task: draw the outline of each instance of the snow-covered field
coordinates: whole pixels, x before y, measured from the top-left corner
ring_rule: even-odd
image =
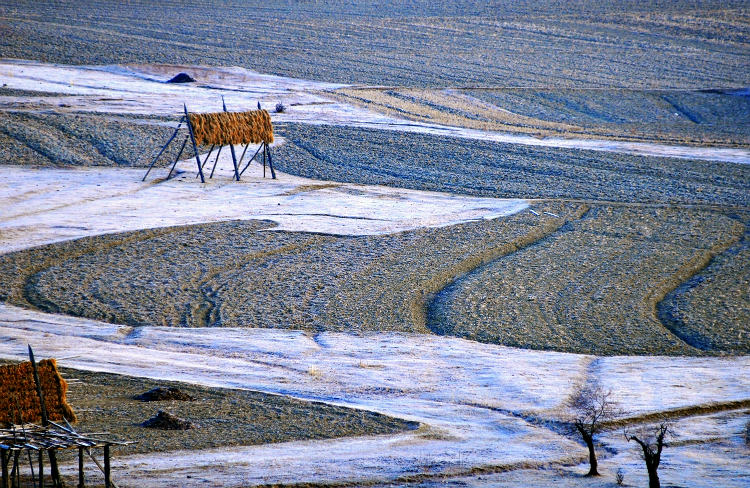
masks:
[[[303,231],[345,235],[364,235],[396,232],[422,227],[439,227],[472,220],[502,217],[522,210],[529,205],[525,200],[470,197],[393,188],[348,184],[334,185],[278,172],[276,180],[262,177],[263,168],[258,164],[251,164],[239,183],[232,180],[232,163],[229,151],[223,151],[214,178],[203,185],[195,179],[196,162],[188,160],[178,164],[178,177],[163,181],[168,169],[155,169],[143,183],[144,169],[114,168],[34,169],[17,166],[1,167],[5,177],[0,183],[0,253],[47,243],[86,236],[151,228],[231,220],[268,219],[279,223],[275,230]]]
[[[654,156],[666,156],[750,164],[750,151],[742,149],[692,147],[621,141],[553,137],[543,138],[430,124],[394,118],[326,98],[322,92],[344,86],[262,74],[239,67],[215,68],[176,65],[72,66],[4,59],[0,61],[0,84],[9,88],[68,94],[62,97],[44,97],[24,98],[0,96],[0,109],[12,108],[20,102],[26,102],[26,110],[60,109],[63,104],[66,111],[85,111],[134,114],[177,115],[182,111],[183,100],[192,112],[207,112],[220,110],[223,96],[229,110],[254,110],[259,102],[269,110],[279,101],[289,108],[287,112],[273,115],[274,122],[301,122],[387,129],[536,146],[573,148]],[[163,82],[181,71],[187,71],[198,81],[194,84],[169,84]]]
[[[551,429],[528,420],[530,415],[557,420],[566,414],[562,404],[579,385],[596,380],[609,389],[628,416],[690,406],[750,399],[750,358],[602,357],[515,349],[447,337],[401,334],[350,335],[337,333],[310,334],[282,329],[186,329],[151,327],[134,328],[0,305],[0,357],[23,359],[27,342],[33,344],[39,357],[62,357],[61,366],[277,393],[376,411],[421,422],[420,430],[389,436],[313,441],[116,458],[114,475],[120,486],[245,486],[257,483],[313,481],[385,481],[418,474],[441,482],[471,485],[610,486],[617,467],[626,469],[626,482],[643,484],[645,471],[634,444],[625,443],[620,430],[602,436],[613,451],[601,464],[606,477],[596,481],[581,478],[584,447]],[[258,165],[239,183],[230,181],[226,159],[221,174],[204,186],[195,182],[192,161],[180,163],[180,177],[164,182],[160,172],[142,184],[142,169],[88,168],[68,170],[4,167],[0,186],[0,253],[87,235],[231,219],[272,219],[283,229],[355,235],[392,232],[426,226],[441,226],[473,219],[499,218],[529,207],[527,201],[477,198],[350,184],[336,186],[281,174],[278,180],[262,179]],[[222,93],[231,109],[253,109],[258,99],[267,107],[279,100],[294,106],[288,115],[274,116],[276,120],[310,121],[462,134],[461,129],[419,126],[328,101],[317,93],[330,85],[261,75],[237,68],[197,70],[198,86],[175,86],[157,82],[181,67],[73,67],[4,60],[0,64],[0,83],[15,88],[61,92],[70,96],[43,99],[40,110],[65,102],[73,110],[175,114],[174,100],[188,98],[191,110],[217,110]],[[668,448],[662,474],[665,482],[697,486],[737,486],[750,485],[747,449],[739,439],[748,413],[733,411],[680,421],[675,426],[681,444]],[[748,151],[526,138],[547,145],[594,145],[597,149],[749,162]],[[497,137],[528,144],[518,136],[464,131],[466,137]],[[507,472],[465,477],[473,467]],[[19,99],[0,96],[0,106],[6,109]]]
[[[255,329],[187,329],[152,327],[134,328],[69,317],[40,313],[0,304],[0,357],[23,359],[27,342],[34,344],[39,356],[68,357],[60,363],[68,367],[277,393],[381,412],[425,424],[417,431],[391,436],[344,439],[170,453],[162,463],[147,454],[116,459],[120,479],[138,479],[137,486],[186,486],[188,474],[197,486],[204,477],[219,487],[268,482],[355,480],[386,480],[419,473],[458,474],[470,468],[575,463],[586,455],[582,447],[549,429],[524,420],[524,415],[555,419],[565,415],[562,404],[578,385],[596,380],[611,390],[627,416],[691,406],[746,399],[750,390],[750,358],[601,357],[515,349],[444,337],[402,334],[376,334],[361,336],[327,332],[311,336],[299,331]],[[712,430],[690,421],[676,425],[681,440],[724,439],[736,443],[713,452],[708,463],[731,470],[732,478],[750,480],[750,468],[738,462],[745,447],[736,442],[744,425],[735,414],[733,421],[711,420]],[[634,445],[626,445],[618,432],[607,435],[604,442],[619,451],[633,474],[639,471]],[[712,467],[702,463],[687,476],[693,486],[713,486]],[[669,456],[669,465],[678,473],[697,464],[691,456]]]

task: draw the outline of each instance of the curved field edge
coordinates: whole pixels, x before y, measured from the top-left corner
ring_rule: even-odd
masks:
[[[571,213],[563,217],[550,219],[543,225],[520,237],[509,242],[501,243],[497,246],[488,248],[456,264],[449,269],[432,277],[424,283],[422,296],[415,296],[412,301],[411,308],[414,323],[441,336],[439,331],[435,329],[430,318],[430,307],[438,293],[457,281],[467,274],[500,258],[527,247],[552,234],[569,221],[579,219],[589,210],[589,206],[584,204],[572,209]]]
[[[749,217],[745,214],[735,217],[739,222],[743,222],[745,226],[744,234],[730,246],[713,256],[703,268],[670,292],[657,305],[657,312],[661,321],[676,334],[683,337],[699,349],[722,349],[731,352],[742,352],[744,343],[750,338],[750,299],[743,303],[724,300],[721,294],[730,291],[737,296],[747,295],[748,274],[750,270],[750,228],[747,224]],[[723,323],[729,326],[726,335],[720,338],[704,334],[704,329],[710,329],[715,323]]]
[[[711,90],[681,90],[657,91],[653,90],[559,89],[555,90],[507,88],[479,89],[447,89],[433,90],[400,88],[348,87],[325,92],[326,96],[391,116],[424,123],[481,130],[520,133],[542,137],[570,135],[576,137],[638,142],[653,142],[683,145],[746,147],[750,144],[750,135],[747,130],[749,98],[731,91]]]
[[[499,257],[474,269],[432,296],[427,306],[427,325],[434,333],[517,347],[597,354],[658,354],[683,355],[747,353],[749,345],[740,341],[734,348],[720,347],[725,334],[745,325],[733,322],[718,324],[703,333],[720,345],[714,348],[696,348],[691,338],[659,320],[655,307],[665,296],[708,265],[712,258],[737,242],[744,232],[744,225],[720,213],[680,209],[636,209],[618,206],[606,207],[593,205],[594,215],[584,221],[573,221],[518,253]],[[747,306],[747,296],[728,293],[724,300],[736,306]]]
[[[196,450],[219,447],[243,446],[316,439],[329,439],[367,435],[390,435],[417,429],[420,424],[373,412],[295,398],[288,396],[241,389],[220,388],[173,381],[163,381],[140,377],[67,368],[61,368],[61,373],[68,381],[68,393],[69,401],[78,415],[77,430],[81,432],[108,432],[117,439],[139,441],[118,448],[117,456],[180,450]],[[180,432],[142,427],[142,423],[156,414],[157,410],[165,410],[194,424],[195,428]],[[136,400],[135,396],[157,387],[177,388],[195,399],[191,401],[172,400],[147,402]],[[61,461],[74,460],[73,455],[63,453]],[[0,365],[9,361],[0,360]]]
[[[14,304],[131,325],[263,327],[342,332],[392,331],[447,334],[495,344],[598,354],[722,354],[722,350],[698,351],[673,335],[657,320],[656,305],[664,295],[704,267],[711,257],[737,241],[745,226],[718,213],[680,208],[644,208],[536,202],[531,210],[502,219],[380,236],[348,237],[288,232],[268,232],[271,222],[231,222],[179,227],[81,239],[1,256],[0,273],[10,285],[0,293],[0,298]],[[475,325],[447,331],[434,316],[435,299],[498,264],[513,271],[511,281],[498,283],[525,298],[471,299],[458,317]],[[564,292],[557,300],[580,317],[576,320],[551,317],[526,308],[546,303],[545,293],[522,290],[549,282]],[[503,313],[518,313],[533,325],[524,343],[508,339]],[[579,261],[585,272],[568,290],[567,276],[538,279],[536,270],[574,269]],[[490,335],[468,333],[474,326],[488,323]],[[619,310],[632,304],[643,317],[632,317]],[[540,261],[529,274],[524,271],[528,259]],[[580,230],[585,240],[564,242]],[[492,295],[491,280],[482,286],[482,293]],[[581,220],[591,207],[598,216]],[[490,304],[479,316],[474,309]],[[566,344],[558,339],[567,335],[571,340]],[[452,307],[464,303],[451,298]]]
[[[274,165],[282,171],[314,179],[380,185],[488,197],[538,199],[568,199],[691,205],[718,205],[737,208],[750,207],[750,165],[702,161],[664,157],[639,156],[579,149],[548,148],[385,130],[323,125],[318,126],[288,123],[278,125],[277,130],[287,141],[274,154]]]

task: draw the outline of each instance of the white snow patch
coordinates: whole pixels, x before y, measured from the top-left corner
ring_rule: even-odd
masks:
[[[262,166],[254,162],[239,182],[232,180],[232,163],[229,151],[222,151],[216,174],[203,185],[195,178],[196,161],[183,161],[178,166],[178,177],[160,182],[169,170],[162,168],[153,170],[145,183],[141,181],[146,169],[92,167],[71,169],[37,169],[18,166],[2,166],[4,176],[0,184],[0,253],[73,238],[149,228],[230,220],[267,219],[280,224],[274,230],[305,231],[344,235],[365,235],[389,233],[424,227],[439,227],[479,219],[492,219],[510,215],[529,206],[525,200],[468,197],[432,192],[350,184],[328,187],[331,183],[302,178],[277,172],[278,179],[262,178]]]
[[[324,91],[347,86],[261,74],[241,67],[216,67],[173,65],[85,66],[74,66],[10,59],[0,59],[0,83],[12,88],[68,94],[62,97],[0,97],[0,109],[18,109],[23,101],[27,110],[82,111],[137,114],[180,115],[185,101],[192,112],[221,111],[222,95],[229,109],[234,111],[255,109],[259,101],[265,109],[272,109],[281,101],[289,110],[280,114],[272,114],[274,122],[299,122],[375,128],[535,146],[571,148],[652,156],[663,156],[750,164],[750,151],[742,149],[693,147],[590,139],[562,138],[539,138],[531,136],[445,126],[399,119],[326,98]],[[164,82],[182,70],[197,79],[195,83],[171,84]]]
[[[155,327],[129,328],[86,319],[46,314],[0,304],[0,357],[24,359],[27,343],[33,344],[39,357],[77,357],[61,361],[61,366],[225,387],[245,388],[359,408],[422,422],[430,428],[391,436],[299,442],[259,446],[170,453],[169,457],[142,455],[118,459],[114,468],[142,486],[168,486],[186,482],[189,473],[197,486],[202,475],[226,487],[265,482],[371,479],[388,479],[425,470],[450,473],[470,466],[509,465],[525,462],[557,462],[585,454],[581,446],[544,428],[527,423],[517,415],[528,414],[559,419],[565,401],[578,384],[596,379],[613,390],[626,413],[658,411],[704,403],[747,399],[750,388],[750,357],[720,358],[604,357],[516,349],[445,337],[395,333],[356,335],[323,332],[312,337],[302,331],[246,328],[190,329]],[[222,459],[222,469],[216,468],[216,459]],[[310,375],[311,367],[321,374]]]

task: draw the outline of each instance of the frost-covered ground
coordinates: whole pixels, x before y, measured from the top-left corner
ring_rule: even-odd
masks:
[[[5,59],[0,61],[0,84],[12,89],[32,90],[67,95],[50,97],[0,97],[0,109],[18,109],[20,104],[26,110],[82,111],[152,115],[179,115],[184,101],[192,112],[221,111],[221,99],[223,95],[229,110],[247,110],[256,108],[259,101],[268,110],[280,102],[289,108],[285,114],[273,114],[274,123],[287,121],[387,129],[536,146],[573,148],[653,156],[664,156],[744,163],[750,163],[750,152],[743,149],[692,147],[621,141],[552,137],[544,138],[424,123],[395,118],[326,98],[322,92],[344,86],[261,74],[240,67],[214,68],[175,65],[73,66]],[[168,84],[163,82],[182,71],[188,72],[198,81],[194,84]]]
[[[278,222],[277,230],[304,231],[343,235],[365,235],[389,233],[422,227],[439,227],[476,219],[491,219],[517,212],[529,206],[524,200],[469,197],[384,187],[345,184],[337,185],[279,173],[276,180],[262,177],[263,168],[255,162],[250,166],[239,183],[232,180],[232,163],[229,151],[222,151],[214,178],[202,185],[195,179],[196,161],[184,161],[177,166],[178,176],[164,182],[168,169],[156,168],[143,183],[144,169],[117,168],[35,169],[16,166],[2,167],[5,177],[0,183],[0,253],[47,243],[87,236],[149,228],[232,220],[266,219]]]
[[[387,480],[417,474],[457,475],[471,467],[497,468],[530,465],[576,464],[586,454],[581,446],[549,429],[523,420],[527,415],[555,419],[565,414],[561,406],[578,385],[595,380],[615,391],[615,398],[629,416],[690,406],[746,399],[750,388],[750,357],[726,358],[602,357],[515,349],[452,338],[403,334],[376,334],[360,336],[327,332],[311,336],[301,332],[258,329],[186,329],[146,327],[136,329],[83,319],[39,313],[4,305],[0,306],[0,357],[23,359],[27,342],[35,345],[39,356],[64,357],[75,353],[76,357],[60,361],[63,366],[217,386],[247,388],[376,411],[424,423],[422,429],[388,437],[370,437],[172,453],[158,461],[148,454],[116,459],[115,470],[124,484],[175,486],[199,485],[204,477],[219,487],[268,482],[355,480]],[[727,479],[748,479],[750,469],[739,462],[744,446],[732,445],[711,451],[712,457],[696,463],[694,455],[702,446],[686,447],[686,456],[669,454],[669,466],[695,486],[712,486],[717,469],[729,470]],[[722,420],[678,422],[675,429],[682,442],[728,439],[735,444],[744,422],[735,414],[731,422]],[[640,475],[633,445],[623,444],[620,431],[605,435],[604,442],[621,453],[605,467],[625,464],[634,478]]]
[[[584,449],[576,442],[527,418],[559,419],[564,414],[563,403],[579,384],[599,380],[629,416],[678,408],[750,399],[750,358],[603,357],[516,349],[444,337],[390,333],[358,335],[267,329],[185,329],[150,327],[134,328],[31,311],[0,304],[0,358],[23,359],[27,342],[34,345],[40,357],[61,357],[63,366],[228,387],[248,388],[366,409],[422,422],[422,429],[392,436],[315,441],[116,458],[115,478],[121,486],[243,486],[259,483],[313,481],[391,481],[415,476],[426,484],[517,485],[609,486],[617,466],[626,469],[626,482],[644,484],[644,470],[634,445],[624,443],[620,430],[603,435],[604,443],[615,451],[602,461],[606,479],[582,480]],[[81,236],[145,228],[241,218],[278,220],[280,228],[356,235],[444,225],[476,218],[497,218],[525,208],[526,201],[471,198],[346,184],[338,186],[282,175],[278,181],[261,180],[257,163],[243,183],[231,182],[224,159],[220,176],[204,186],[195,183],[190,160],[180,164],[180,177],[163,183],[163,168],[146,183],[140,182],[144,170],[87,168],[73,170],[5,168],[0,190],[0,253]],[[65,93],[64,97],[29,97],[34,109],[81,110],[128,113],[178,114],[175,99],[188,99],[193,110],[217,110],[223,93],[231,110],[254,108],[258,99],[267,107],[280,100],[292,108],[289,114],[276,119],[419,130],[554,146],[594,144],[595,149],[749,162],[748,151],[705,148],[683,148],[602,141],[550,140],[407,123],[327,100],[317,93],[329,85],[264,76],[235,68],[197,71],[198,86],[176,86],[157,83],[183,67],[69,67],[6,60],[0,63],[0,82],[14,88]],[[738,440],[748,413],[733,411],[677,422],[680,444],[668,449],[662,473],[663,482],[704,486],[742,486],[748,484],[747,448]],[[0,99],[4,110],[24,101],[16,97]],[[486,468],[488,474],[463,477],[473,468]]]

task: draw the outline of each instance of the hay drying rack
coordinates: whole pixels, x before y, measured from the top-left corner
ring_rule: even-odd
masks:
[[[7,428],[0,428],[0,488],[21,488],[21,469],[25,454],[29,464],[32,482],[34,487],[44,488],[44,454],[47,453],[50,466],[50,477],[55,488],[63,486],[56,455],[58,450],[78,450],[78,488],[85,488],[84,460],[87,455],[103,473],[105,488],[118,488],[111,479],[110,458],[110,448],[114,445],[130,445],[134,442],[124,442],[103,438],[108,432],[84,434],[78,433],[65,418],[64,425],[49,420],[36,364],[31,346],[28,349],[41,410],[42,425],[31,423],[14,424]],[[103,465],[94,456],[90,450],[94,448],[103,448]],[[32,451],[36,456],[38,470],[34,470],[35,461],[32,456]]]
[[[172,135],[154,158],[142,180],[144,182],[157,161],[176,138],[183,124],[188,128],[188,134],[185,138],[166,178],[169,180],[189,140],[191,141],[197,165],[197,172],[196,177],[200,177],[202,183],[205,183],[204,169],[216,145],[211,146],[202,163],[201,161],[195,136],[186,104],[183,104],[184,113]],[[234,146],[229,144],[234,168],[234,179],[240,182],[240,177],[247,169],[258,154],[262,151],[263,178],[266,178],[266,163],[268,163],[272,179],[276,179],[276,174],[274,169],[269,146],[266,142],[261,142],[258,148],[243,169],[239,169],[251,143],[246,144],[238,161]],[[218,146],[213,166],[209,178],[212,178],[223,146]],[[222,95],[223,112],[227,112],[226,104]],[[260,102],[257,109],[261,109]]]

